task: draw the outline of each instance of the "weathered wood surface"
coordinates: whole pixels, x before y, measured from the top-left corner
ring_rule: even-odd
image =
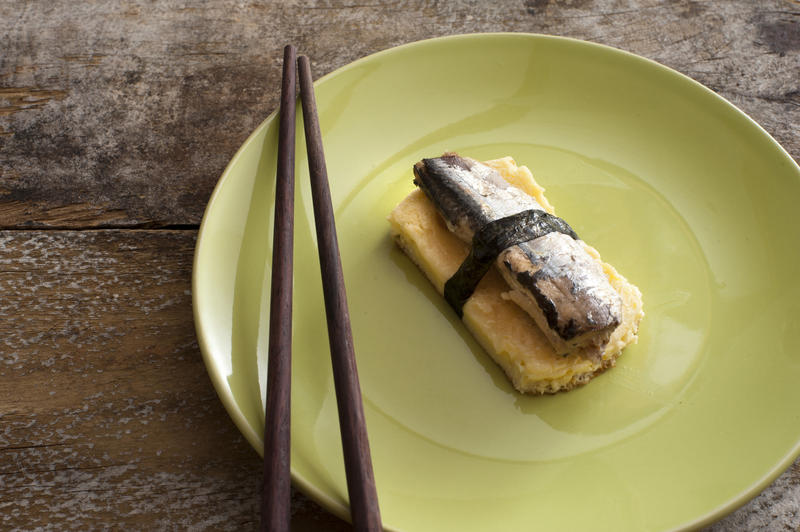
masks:
[[[83,2],[6,0],[0,4],[0,146],[3,208],[0,212],[0,227],[156,226],[199,223],[205,203],[221,170],[248,133],[277,106],[282,45],[290,40],[313,59],[315,75],[321,75],[365,55],[392,46],[434,36],[467,32],[506,31],[538,32],[569,36],[616,46],[659,61],[702,82],[748,112],[796,157],[800,154],[799,5],[790,1],[582,0],[451,1],[355,2],[341,0],[213,2],[96,0]]]
[[[253,528],[257,519],[260,460],[229,420],[211,385],[199,354],[192,321],[190,283],[194,231],[6,231],[0,233],[0,337],[2,341],[0,379],[0,529],[86,529],[105,525],[136,530],[205,528],[235,530]],[[306,513],[337,521],[319,511]],[[297,501],[298,509],[311,503]]]
[[[368,53],[432,36],[481,31],[528,31],[570,36],[623,48],[666,64],[709,86],[749,113],[797,159],[800,155],[800,4],[792,1],[582,0],[349,2],[338,0],[301,2],[101,1],[0,1],[0,229],[0,357],[0,529],[252,529],[257,521],[260,460],[232,425],[216,397],[200,359],[191,317],[190,268],[197,225],[217,177],[248,133],[278,105],[281,47],[291,41],[312,58],[317,77]],[[749,504],[712,527],[716,530],[796,530],[800,525],[800,461]],[[348,530],[347,526],[299,494],[293,494],[293,523],[296,530]]]

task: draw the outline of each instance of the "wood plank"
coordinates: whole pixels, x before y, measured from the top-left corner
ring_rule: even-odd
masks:
[[[195,233],[191,231],[102,230],[96,231],[0,231],[0,405],[0,529],[22,529],[55,526],[59,529],[102,528],[109,525],[143,530],[176,529],[254,530],[259,511],[261,461],[230,421],[207,378],[196,341],[191,312],[190,279]],[[800,460],[757,498],[713,527],[713,531],[796,528],[800,525]],[[292,496],[292,529],[299,531],[349,531],[350,527],[295,491]]]
[[[102,528],[109,525],[136,530],[179,529],[239,530],[256,528],[262,463],[258,455],[240,435],[215,394],[200,357],[192,319],[190,281],[194,231],[8,231],[0,233],[0,339],[0,528],[5,530],[55,526],[58,530]],[[346,525],[300,495],[292,494],[296,525],[341,530]]]
[[[703,2],[688,0],[587,1],[511,0],[492,2],[414,0],[355,5],[341,0],[315,0],[297,4],[273,0],[230,3],[100,0],[74,3],[37,1],[0,3],[0,51],[0,227],[155,227],[198,224],[210,192],[228,160],[253,128],[277,106],[282,46],[290,40],[311,57],[317,77],[365,55],[400,44],[441,35],[491,31],[540,32],[579,38],[622,48],[666,64],[704,83],[749,113],[796,158],[800,157],[800,91],[797,86],[800,39],[797,4],[779,0],[752,2],[748,0]]]

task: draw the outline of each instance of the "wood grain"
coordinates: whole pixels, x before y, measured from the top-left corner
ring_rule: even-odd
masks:
[[[0,47],[3,51],[0,78],[0,134],[0,202],[12,207],[0,209],[0,227],[159,227],[199,223],[207,199],[224,166],[252,129],[277,107],[279,84],[282,45],[291,41],[312,58],[316,78],[365,55],[403,43],[448,34],[494,31],[540,32],[574,37],[619,47],[663,63],[700,81],[741,107],[770,132],[796,159],[800,154],[800,34],[797,3],[784,0],[752,1],[586,0],[506,0],[494,2],[416,0],[359,4],[337,0],[214,3],[206,2],[94,0],[83,2],[39,2],[0,2]]]
[[[242,497],[241,487],[258,484],[258,462],[230,424],[212,389],[199,356],[192,323],[189,282],[194,236],[192,232],[103,231],[42,233],[18,231],[0,233],[0,282],[3,298],[0,308],[0,334],[4,340],[0,369],[2,420],[0,435],[0,526],[4,529],[41,527],[79,529],[111,523],[144,529],[171,524],[213,526],[225,519],[216,512],[218,505],[238,508],[237,524],[246,525],[253,517],[257,499]]]
[[[209,382],[196,341],[191,312],[190,277],[195,234],[191,231],[10,231],[0,232],[0,336],[2,340],[0,380],[0,529],[86,530],[90,528],[244,530],[257,528],[259,507],[260,460],[229,419]],[[293,493],[294,522],[336,530],[343,523],[319,510],[309,511],[310,502]]]
[[[0,246],[0,530],[76,530],[118,528],[141,530],[253,530],[258,522],[260,459],[234,428],[211,387],[197,347],[191,313],[190,272],[196,229],[211,191],[224,166],[244,139],[278,105],[282,45],[291,41],[312,58],[315,78],[377,50],[429,37],[468,32],[519,31],[563,35],[611,45],[654,59],[694,78],[739,106],[776,138],[797,161],[800,150],[800,2],[785,0],[675,0],[500,0],[496,2],[415,0],[360,3],[341,0],[211,2],[167,0],[8,1],[0,4]],[[797,530],[800,525],[800,461],[796,463],[758,497],[711,528],[714,532],[753,530]],[[292,529],[346,531],[350,527],[293,491]]]

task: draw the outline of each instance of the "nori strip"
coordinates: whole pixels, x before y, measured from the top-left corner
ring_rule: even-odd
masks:
[[[470,252],[458,269],[446,283],[444,289],[444,297],[461,319],[463,315],[463,306],[473,293],[478,284],[502,251],[508,248],[540,237],[552,232],[559,232],[567,235],[576,240],[578,236],[570,226],[561,218],[540,210],[527,210],[488,222],[474,234]]]

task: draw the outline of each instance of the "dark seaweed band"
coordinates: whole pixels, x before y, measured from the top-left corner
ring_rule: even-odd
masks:
[[[474,235],[470,252],[453,276],[446,283],[444,289],[444,297],[459,316],[463,318],[463,306],[472,294],[481,280],[502,251],[508,248],[540,237],[552,232],[560,232],[577,240],[578,236],[563,219],[541,210],[528,210],[489,222],[479,229]]]

